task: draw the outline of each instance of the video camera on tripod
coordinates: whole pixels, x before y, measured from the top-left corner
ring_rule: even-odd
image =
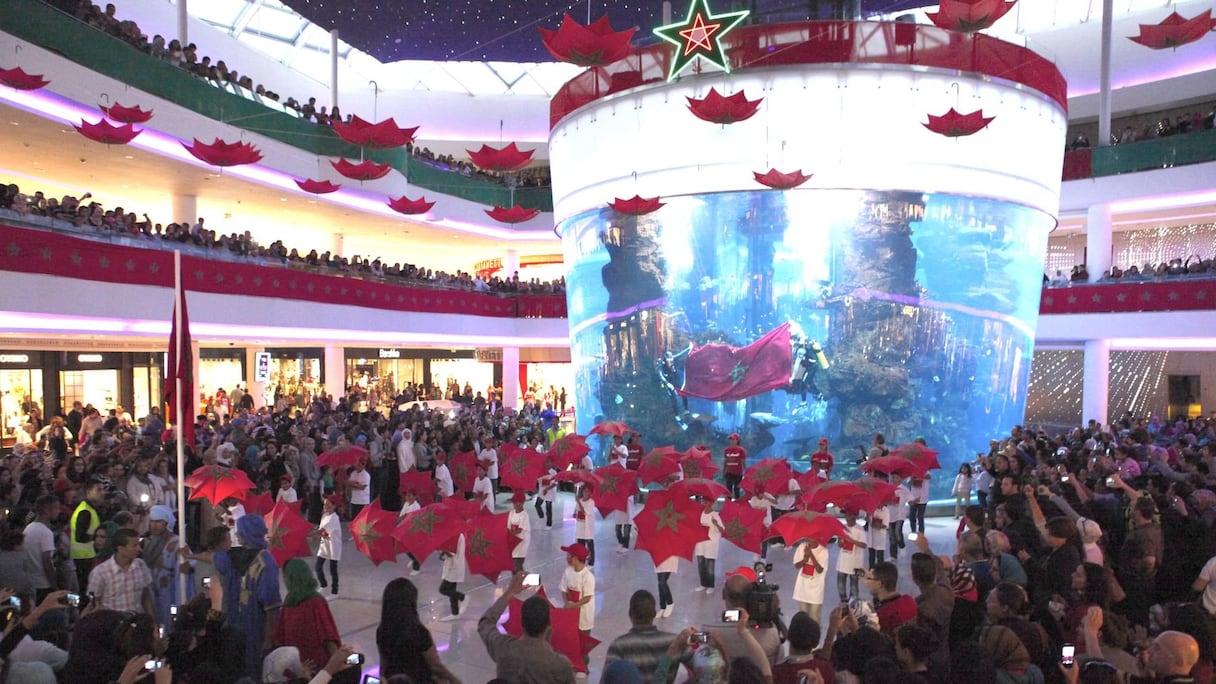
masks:
[[[777,593],[780,589],[779,585],[768,583],[766,574],[773,569],[772,563],[758,562],[753,565],[756,577],[752,583],[747,596],[746,607],[750,622],[753,626],[766,627],[772,627],[778,624],[780,614],[779,599]]]

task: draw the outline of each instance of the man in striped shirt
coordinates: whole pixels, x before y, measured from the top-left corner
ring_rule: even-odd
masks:
[[[632,625],[630,631],[616,638],[609,646],[604,666],[605,673],[614,661],[621,660],[631,663],[639,670],[642,684],[652,684],[655,671],[659,661],[677,635],[669,632],[659,630],[653,625],[656,614],[656,599],[650,592],[645,590],[638,590],[631,597],[629,607],[629,615]],[[686,663],[691,661],[692,651],[686,647],[681,654],[680,661]],[[658,682],[654,684],[670,684],[666,682]],[[677,671],[673,667],[672,674]]]

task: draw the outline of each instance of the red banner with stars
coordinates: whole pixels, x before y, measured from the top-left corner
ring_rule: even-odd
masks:
[[[225,261],[182,254],[183,288],[190,291],[278,298],[390,310],[502,317],[565,318],[566,304],[564,295],[522,295],[506,296],[422,287],[413,287],[303,271],[283,266]],[[111,283],[173,287],[173,251],[132,246],[123,243],[77,237],[55,232],[0,224],[0,270],[48,275]]]
[[[1076,313],[1125,313],[1136,312],[1206,310],[1216,308],[1216,279],[1184,276],[1162,281],[1144,281],[1078,285],[1043,289],[1040,305],[1040,313],[1044,315]]]

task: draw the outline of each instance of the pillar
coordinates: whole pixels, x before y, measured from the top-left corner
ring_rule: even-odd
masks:
[[[1101,32],[1100,65],[1099,118],[1098,122],[1099,126],[1098,139],[1095,146],[1102,147],[1110,146],[1111,140],[1112,94],[1111,89],[1111,52],[1113,25],[1113,0],[1103,0]]]
[[[521,394],[519,366],[520,352],[519,347],[503,347],[502,354],[502,361],[503,375],[502,379],[503,395],[503,406],[508,409],[515,409],[519,407]]]
[[[345,394],[346,384],[346,376],[345,351],[343,347],[337,345],[329,344],[324,347],[324,358],[323,363],[325,392],[333,397],[335,402]]]
[[[1082,404],[1082,424],[1092,419],[1104,425],[1108,424],[1110,347],[1109,339],[1086,340],[1084,350]]]
[[[259,378],[257,367],[257,354],[266,351],[264,347],[252,346],[246,348],[246,374],[245,390],[254,398],[255,408],[264,405],[264,399],[267,383],[265,378]]]
[[[183,48],[189,44],[188,35],[188,0],[177,0],[177,38],[180,42]]]
[[[194,224],[199,217],[197,205],[197,196],[193,195],[187,195],[175,194],[172,198],[171,215],[172,219],[177,222],[185,222],[188,228]]]
[[[1110,204],[1102,203],[1089,206],[1087,214],[1086,239],[1086,250],[1085,263],[1091,282],[1096,282],[1111,267],[1112,253],[1112,217]]]
[[[331,102],[331,109],[339,105],[338,93],[339,31],[333,28],[330,32],[330,80]]]
[[[513,277],[519,270],[520,266],[519,253],[515,250],[507,250],[502,257],[502,269],[500,276],[505,282]]]

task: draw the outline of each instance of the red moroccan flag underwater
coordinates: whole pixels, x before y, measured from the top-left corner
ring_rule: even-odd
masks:
[[[790,340],[789,324],[785,323],[744,348],[715,343],[694,349],[688,355],[685,366],[684,386],[679,390],[682,395],[721,401],[739,400],[781,387],[789,383],[792,369],[792,350]]]
[[[194,421],[188,413],[194,410],[191,399],[194,395],[194,376],[193,359],[185,292],[182,288],[178,287],[168,347],[167,379],[164,392],[164,399],[168,407],[167,415],[171,424],[177,426],[185,445],[194,446]],[[181,395],[183,410],[187,414],[179,418],[176,414],[177,403],[175,393],[178,378],[181,380]]]

